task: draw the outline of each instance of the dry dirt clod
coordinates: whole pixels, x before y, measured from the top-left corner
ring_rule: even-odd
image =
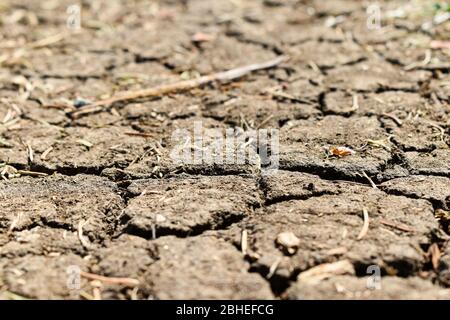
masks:
[[[288,253],[289,254],[294,254],[297,250],[300,244],[300,240],[291,232],[283,232],[277,235],[276,242],[279,246],[281,246],[282,250]]]

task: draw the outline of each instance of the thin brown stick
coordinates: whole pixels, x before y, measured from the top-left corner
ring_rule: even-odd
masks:
[[[81,270],[80,275],[83,277],[87,279],[93,280],[97,280],[104,283],[125,285],[131,287],[135,287],[139,285],[139,280],[130,278],[125,278],[107,277],[95,274],[82,271]]]
[[[388,226],[401,231],[408,232],[415,232],[415,230],[407,226],[402,224],[398,224],[381,218],[379,222],[384,225]]]
[[[276,58],[262,63],[258,63],[236,68],[226,71],[204,76],[194,79],[177,82],[172,84],[162,85],[151,88],[144,89],[133,91],[129,91],[121,92],[110,98],[98,101],[86,106],[80,108],[76,111],[71,113],[72,117],[76,118],[86,114],[97,112],[114,103],[119,102],[145,98],[155,97],[170,93],[189,90],[216,81],[230,81],[236,79],[253,72],[274,67],[287,60],[287,56],[280,56]]]
[[[149,133],[133,132],[125,132],[126,135],[134,136],[145,137],[151,138],[155,138],[155,134]]]
[[[256,129],[259,129],[270,121],[274,116],[272,113],[270,116],[269,116],[258,125]]]
[[[399,126],[403,126],[401,125],[403,124],[401,120],[395,116],[391,114],[385,113],[383,113],[380,115],[391,119]]]

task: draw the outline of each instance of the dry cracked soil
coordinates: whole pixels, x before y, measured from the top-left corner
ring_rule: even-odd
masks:
[[[0,3],[0,252],[0,299],[450,299],[450,20],[429,24],[435,16],[444,14],[428,1],[379,1],[380,25],[370,25],[372,2],[351,0],[238,0],[80,1],[53,1],[5,0]],[[176,164],[169,155],[174,146],[172,134],[177,129],[191,130],[196,121],[206,129],[277,129],[279,134],[279,169],[267,175],[256,154],[243,163]],[[234,81],[214,82],[183,92],[173,92],[156,97],[116,103],[76,118],[72,112],[84,104],[113,96],[117,92],[149,88],[273,59],[282,54],[290,58],[273,68],[253,72]],[[329,154],[333,147],[350,147],[355,153],[340,157]],[[77,7],[81,13],[81,26],[77,28]]]

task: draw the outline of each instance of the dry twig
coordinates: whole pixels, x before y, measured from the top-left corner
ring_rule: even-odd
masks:
[[[130,287],[135,287],[139,285],[139,280],[131,278],[126,278],[108,277],[95,274],[82,271],[81,270],[80,275],[83,277],[87,279],[93,280],[97,280],[104,283],[124,285]]]
[[[365,171],[362,170],[361,173],[369,182],[372,187],[372,188],[377,189],[379,188],[377,186],[373,181],[365,172]]]
[[[385,113],[383,113],[380,115],[391,119],[399,126],[403,126],[401,125],[403,124],[401,120],[395,116],[391,114]]]
[[[155,134],[150,133],[136,132],[125,132],[126,135],[135,136],[143,137],[148,138],[155,138]]]
[[[274,67],[287,60],[287,56],[280,56],[276,58],[262,63],[251,64],[246,66],[240,67],[226,71],[204,76],[194,79],[181,81],[171,84],[156,86],[156,87],[132,91],[121,92],[110,98],[98,101],[80,108],[76,111],[71,113],[72,117],[76,118],[86,114],[97,112],[114,103],[119,102],[133,100],[143,98],[157,97],[166,94],[175,92],[186,91],[216,81],[230,81],[236,79],[253,72]]]
[[[402,224],[398,224],[381,218],[379,222],[384,225],[388,226],[401,231],[408,232],[415,232],[415,230],[407,226]]]
[[[17,173],[23,176],[43,177],[48,175],[48,174],[43,172],[39,172],[24,170],[17,170]]]

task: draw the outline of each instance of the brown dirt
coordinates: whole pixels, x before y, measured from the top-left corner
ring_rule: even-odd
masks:
[[[421,25],[433,17],[423,6],[421,15],[407,7],[409,0],[379,1],[383,17],[381,30],[367,30],[366,1],[347,0],[175,1],[83,1],[81,30],[75,32],[66,28],[67,8],[73,1],[45,1],[5,0],[0,5],[0,121],[0,161],[14,168],[48,175],[38,177],[5,175],[0,184],[0,299],[36,298],[73,299],[198,299],[450,299],[450,51],[442,49],[431,49],[431,60],[421,65],[432,40],[449,40],[450,21],[422,31]],[[280,170],[274,175],[262,175],[256,154],[244,164],[182,165],[174,163],[169,156],[175,144],[170,135],[178,128],[192,130],[194,121],[202,121],[203,128],[274,128],[280,131]],[[93,101],[106,98],[119,91],[145,88],[271,59],[283,53],[291,59],[272,69],[256,72],[231,83],[214,83],[183,93],[174,93],[155,99],[117,103],[105,110],[74,119],[70,115],[72,102],[79,98]],[[138,279],[138,287],[95,281],[82,276],[78,289],[68,288],[68,270],[74,266],[85,272],[112,278]],[[277,235],[291,231],[300,241],[290,253],[276,243]],[[373,264],[381,270],[381,290],[371,290],[367,286]],[[357,151],[354,155],[340,158],[327,155],[332,146],[347,146]],[[342,269],[310,278],[311,271],[345,265]],[[364,209],[369,213],[369,230],[361,237]],[[60,40],[39,46],[35,42],[62,33]],[[397,8],[404,8],[407,16],[392,18],[387,14]],[[208,42],[192,42],[193,35],[206,34]],[[282,88],[282,95],[273,93],[274,88]],[[359,108],[352,108],[356,96]],[[378,186],[374,189],[366,175]]]

